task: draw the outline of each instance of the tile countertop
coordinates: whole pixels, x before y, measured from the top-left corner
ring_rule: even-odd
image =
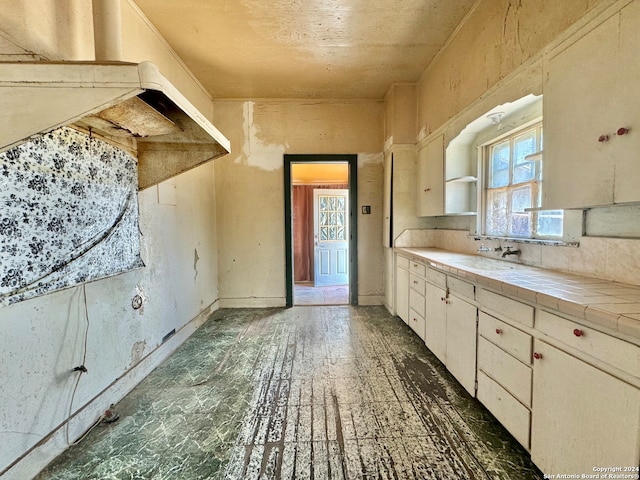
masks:
[[[628,339],[640,344],[640,286],[614,282],[607,280],[544,269],[476,255],[465,254],[432,248],[413,248],[396,248],[395,251],[426,262],[432,267],[468,280],[478,285],[506,295],[543,306],[585,321],[595,326],[601,326],[605,332]]]

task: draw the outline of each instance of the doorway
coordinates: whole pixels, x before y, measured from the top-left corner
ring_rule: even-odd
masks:
[[[356,209],[357,187],[357,155],[284,155],[285,205],[286,293],[286,305],[333,305],[348,304],[357,305],[357,220]]]

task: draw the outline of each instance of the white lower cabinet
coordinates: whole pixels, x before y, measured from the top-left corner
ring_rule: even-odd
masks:
[[[527,450],[530,446],[531,388],[532,377],[531,360],[532,336],[501,320],[480,311],[479,316],[479,331],[477,355],[478,375],[477,398]]]
[[[446,305],[443,300],[446,296],[446,289],[427,282],[426,289],[425,334],[425,344],[436,356],[440,361],[446,364],[446,338],[447,333],[446,312]]]
[[[424,263],[420,262],[398,255],[396,261],[396,314],[406,322],[423,341],[425,337],[425,283],[426,267]]]
[[[407,321],[424,339],[426,346],[438,357],[464,388],[478,399],[531,454],[533,462],[547,475],[587,478],[597,472],[596,468],[619,467],[622,474],[637,475],[640,456],[640,346],[558,315],[541,306],[487,290],[419,262],[406,259],[398,263],[396,292],[404,296],[396,302],[398,312],[406,308]]]
[[[431,270],[427,274],[427,278],[434,283],[426,283],[425,336],[425,344],[445,365],[462,386],[473,396],[475,396],[476,363],[477,319],[477,307],[465,299],[473,300],[474,294],[474,287],[470,284]]]
[[[446,339],[446,367],[458,381],[471,395],[475,397],[476,365],[477,321],[477,307],[450,292],[446,306],[446,320],[447,324]]]
[[[395,287],[396,291],[395,302],[395,313],[407,324],[409,320],[409,260],[405,257],[397,256],[396,261],[396,272]]]
[[[497,382],[487,375],[480,369],[477,375],[478,386],[477,391],[477,398],[512,435],[521,444],[526,448],[529,449],[531,411],[518,401],[505,389]]]
[[[594,468],[617,467],[637,468],[640,463],[640,390],[545,342],[536,339],[534,346],[531,451],[532,460],[547,475],[570,474],[594,474]],[[638,470],[626,472],[636,475]]]

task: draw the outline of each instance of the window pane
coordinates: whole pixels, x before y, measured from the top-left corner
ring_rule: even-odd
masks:
[[[532,131],[524,135],[516,138],[514,144],[513,184],[529,181],[533,179],[535,175],[535,166],[534,162],[525,160],[525,156],[534,153],[536,150],[536,138],[535,131]]]
[[[510,142],[504,142],[495,146],[491,150],[491,155],[489,177],[489,187],[493,188],[505,186],[509,184],[509,173],[510,151]]]
[[[485,210],[483,214],[485,227],[484,233],[488,235],[533,238],[541,237],[550,238],[562,237],[563,211],[543,212],[525,212],[526,209],[539,207],[544,185],[541,178],[544,166],[542,157],[528,162],[524,157],[542,150],[542,125],[539,123],[516,132],[497,140],[485,150],[487,180],[484,186]]]
[[[531,237],[531,213],[513,213],[511,217],[510,230],[510,235],[520,237]]]
[[[526,186],[518,188],[513,189],[511,209],[512,212],[524,212],[524,210],[531,207],[531,189],[530,185],[526,185]]]
[[[555,236],[559,237],[562,236],[563,230],[563,210],[555,210],[553,211],[544,211],[538,212],[537,224],[536,228],[539,235],[544,236]]]
[[[487,193],[487,219],[486,226],[487,234],[505,236],[507,233],[508,211],[507,204],[507,192],[503,190],[489,190]]]

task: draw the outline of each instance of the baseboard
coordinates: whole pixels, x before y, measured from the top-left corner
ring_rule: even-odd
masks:
[[[283,297],[249,297],[245,298],[220,298],[220,308],[261,308],[282,307],[286,307],[286,299]]]
[[[97,420],[112,403],[116,404],[168,357],[202,325],[210,315],[220,308],[220,302],[216,300],[181,328],[165,342],[161,344],[152,351],[105,389],[99,393],[68,420],[59,426],[5,471],[0,473],[3,480],[22,480],[34,477],[63,452],[68,448],[67,439],[67,429],[69,429],[68,436],[71,442],[81,437]]]
[[[358,296],[358,305],[363,306],[377,306],[384,305],[385,297],[381,295],[369,295],[365,296]]]

